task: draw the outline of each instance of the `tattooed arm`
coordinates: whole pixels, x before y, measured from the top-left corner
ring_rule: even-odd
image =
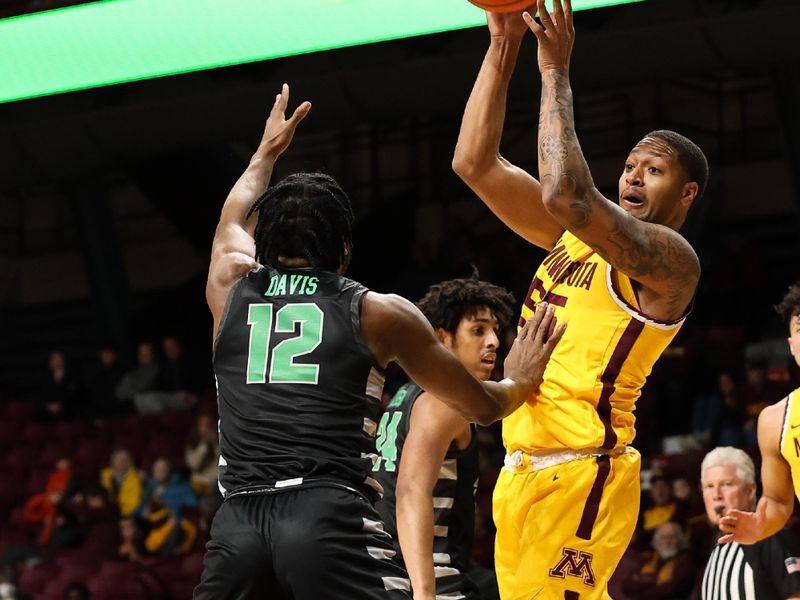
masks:
[[[540,183],[524,170],[512,164],[500,155],[499,146],[504,123],[507,91],[522,40],[527,28],[519,12],[507,14],[487,13],[491,42],[465,109],[452,164],[454,171],[507,226],[529,242],[549,250],[565,230],[547,211],[542,203]]]
[[[643,310],[652,317],[663,320],[673,320],[682,316],[693,296],[699,277],[699,262],[692,248],[682,236],[669,227],[637,219],[619,206],[602,196],[595,186],[575,133],[573,103],[568,68],[574,37],[570,0],[566,0],[563,9],[560,0],[555,0],[552,17],[544,5],[544,0],[539,0],[537,6],[541,20],[541,26],[526,12],[524,18],[536,36],[539,48],[539,66],[542,76],[542,94],[539,125],[538,155],[543,201],[548,212],[564,227],[590,246],[614,267],[640,284],[639,299]]]

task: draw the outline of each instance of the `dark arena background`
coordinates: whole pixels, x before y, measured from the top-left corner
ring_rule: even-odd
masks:
[[[267,113],[283,81],[291,84],[291,107],[310,99],[314,108],[277,166],[273,181],[298,170],[321,170],[334,176],[351,197],[356,213],[354,260],[348,275],[378,292],[394,292],[416,301],[430,284],[478,270],[482,278],[512,290],[519,305],[543,253],[509,231],[452,172],[451,161],[463,109],[489,40],[484,26],[452,30],[71,91],[0,102],[0,583],[1,598],[185,599],[198,582],[210,520],[220,499],[202,452],[214,450],[216,403],[211,358],[211,321],[204,294],[211,242],[223,201],[257,145]],[[755,420],[760,410],[798,386],[798,373],[786,346],[786,326],[773,310],[790,284],[800,280],[800,46],[795,42],[800,3],[794,0],[646,0],[576,12],[577,39],[571,66],[578,136],[599,189],[613,199],[626,152],[650,129],[675,129],[696,141],[709,157],[711,176],[705,198],[693,208],[683,232],[701,257],[702,276],[690,319],[655,368],[637,405],[637,447],[643,455],[642,510],[675,504],[691,540],[705,540],[707,525],[699,492],[699,463],[709,447],[736,445],[756,456]],[[535,175],[539,87],[534,38],[527,37],[511,87],[502,154]],[[183,494],[179,537],[165,523],[175,516],[113,504],[108,496],[111,462],[128,460],[146,475],[165,468]],[[474,561],[492,569],[491,491],[504,455],[497,425],[481,430],[482,464],[478,490]],[[5,68],[3,27],[76,2],[0,0],[0,73]],[[649,598],[624,594],[621,581],[640,564],[650,542],[644,518],[610,588],[614,599]],[[688,497],[653,498],[648,483],[653,475],[690,483]],[[133,389],[169,398],[155,410],[141,410]],[[385,399],[404,382],[400,369],[389,369]],[[696,568],[702,572],[708,548],[695,541]],[[137,0],[105,0],[97,6]],[[505,353],[514,333],[504,335]]]

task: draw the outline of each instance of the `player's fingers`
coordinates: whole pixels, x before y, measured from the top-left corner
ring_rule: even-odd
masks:
[[[546,30],[554,25],[552,18],[547,8],[544,0],[538,0],[537,7],[541,22],[545,29]]]
[[[311,102],[305,101],[296,108],[292,115],[290,119],[293,123],[294,127],[302,120],[306,117],[311,108]]]
[[[548,302],[541,302],[537,305],[533,316],[526,323],[524,328],[524,335],[523,339],[527,339],[531,335],[535,334],[541,328],[541,324],[549,308]]]
[[[289,97],[289,87],[287,83],[282,84],[281,92],[279,95],[278,108],[281,112],[285,112],[288,105]]]
[[[569,33],[574,34],[574,27],[571,0],[564,0],[564,10],[565,24]]]
[[[533,16],[528,11],[524,11],[522,15],[523,19],[526,23],[531,31],[533,32],[537,39],[541,37],[545,32],[542,26],[534,20]]]
[[[565,20],[564,11],[562,5],[561,0],[553,0],[553,11],[552,15],[554,24],[558,27],[563,27]]]
[[[538,345],[544,345],[545,341],[545,338],[550,330],[554,312],[554,306],[549,305],[542,318],[541,322],[537,328],[535,335],[535,340]]]
[[[546,351],[549,357],[550,353],[551,354],[561,338],[562,338],[567,327],[567,323],[563,323],[558,326],[554,332],[548,339],[545,345]]]

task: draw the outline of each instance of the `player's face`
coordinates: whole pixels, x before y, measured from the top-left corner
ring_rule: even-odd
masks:
[[[796,315],[790,318],[790,328],[789,326],[790,334],[788,340],[790,351],[796,362],[800,367],[800,315]]]
[[[443,341],[446,347],[451,350],[463,365],[477,378],[483,380],[489,380],[495,364],[499,341],[498,337],[499,325],[493,313],[487,308],[480,308],[463,317],[458,326],[455,335],[447,334]]]
[[[720,517],[729,509],[736,509],[744,511],[753,510],[756,488],[755,484],[744,483],[737,475],[735,466],[725,465],[708,468],[704,473],[703,496],[708,518],[715,526],[719,521]]]
[[[697,192],[697,184],[686,180],[686,176],[678,161],[677,151],[661,139],[646,137],[635,146],[627,158],[619,182],[619,204],[626,212],[643,221],[676,227],[680,225]]]

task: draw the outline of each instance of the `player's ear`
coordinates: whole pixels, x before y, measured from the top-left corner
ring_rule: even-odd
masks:
[[[436,328],[435,331],[436,335],[440,342],[444,345],[451,350],[452,346],[453,337],[451,333],[443,328]]]
[[[692,205],[699,191],[699,185],[695,182],[687,182],[683,188],[682,195],[680,201],[682,205],[688,208]]]

